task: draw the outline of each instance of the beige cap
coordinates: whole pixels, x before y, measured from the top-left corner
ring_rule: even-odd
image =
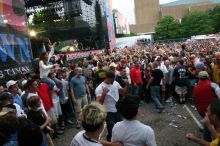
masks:
[[[117,67],[117,63],[116,65],[113,61],[109,66],[110,67]]]
[[[198,77],[201,79],[205,79],[209,77],[208,73],[205,71],[200,71]]]

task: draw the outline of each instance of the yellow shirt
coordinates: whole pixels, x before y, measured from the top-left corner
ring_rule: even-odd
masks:
[[[218,146],[218,145],[220,141],[220,137],[219,137],[215,139],[211,142],[210,146]]]
[[[213,68],[213,76],[214,82],[215,82],[220,85],[220,70],[217,65],[214,65]]]

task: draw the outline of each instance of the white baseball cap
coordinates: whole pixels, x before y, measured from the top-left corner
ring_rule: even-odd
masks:
[[[17,84],[17,81],[11,80],[7,82],[6,85],[7,89],[11,86]]]

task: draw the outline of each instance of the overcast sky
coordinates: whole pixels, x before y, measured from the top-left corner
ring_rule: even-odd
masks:
[[[113,8],[118,10],[120,12],[124,14],[128,17],[128,20],[130,24],[134,24],[135,23],[134,8],[134,0],[112,0],[113,2]],[[174,1],[176,0],[160,0],[160,2],[161,4]]]

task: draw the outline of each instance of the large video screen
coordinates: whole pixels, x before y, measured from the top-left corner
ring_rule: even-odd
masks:
[[[0,3],[0,80],[1,83],[6,77],[12,77],[19,73],[24,73],[29,72],[33,69],[31,68],[32,62],[32,55],[28,31],[26,17],[24,4],[24,0],[1,0]]]

